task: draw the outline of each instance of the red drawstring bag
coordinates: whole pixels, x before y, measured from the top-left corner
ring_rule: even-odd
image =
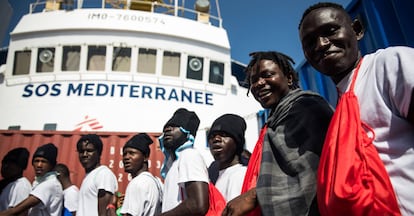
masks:
[[[207,213],[206,212],[206,216],[221,216],[221,215],[223,211],[226,206],[226,201],[222,194],[220,192],[215,186],[212,182],[209,182],[209,209]]]
[[[262,129],[261,129],[258,141],[257,142],[248,163],[247,169],[242,187],[242,193],[244,193],[251,189],[256,187],[257,181],[259,174],[262,156],[262,149],[264,138],[267,129],[267,125],[266,123]],[[257,216],[261,215],[261,211],[259,206],[256,207],[256,208],[247,214],[247,216]]]
[[[374,138],[369,138],[366,131],[370,131],[375,137],[373,130],[360,119],[358,99],[353,92],[355,82],[362,59],[355,72],[351,85],[350,90],[342,95],[330,124],[326,137],[320,160],[318,171],[317,192],[318,205],[321,214],[326,216],[351,215],[377,216],[378,215],[401,215],[389,177],[375,147],[372,142]]]

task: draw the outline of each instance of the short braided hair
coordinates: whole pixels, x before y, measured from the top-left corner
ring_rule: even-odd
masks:
[[[298,29],[300,29],[304,19],[309,13],[317,9],[324,8],[333,8],[341,11],[345,13],[345,14],[349,14],[348,13],[344,8],[342,5],[336,3],[328,2],[321,2],[314,4],[307,8],[303,14],[299,24]],[[352,19],[349,16],[350,20]]]

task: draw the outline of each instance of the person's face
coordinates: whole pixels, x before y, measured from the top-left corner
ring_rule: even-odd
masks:
[[[81,164],[84,168],[86,172],[89,172],[96,168],[99,164],[100,158],[100,156],[97,150],[93,144],[92,143],[84,142],[83,142],[78,151],[79,160]]]
[[[172,126],[168,126],[164,128],[163,132],[164,134],[163,139],[163,143],[165,148],[171,151],[173,151],[183,144],[186,140],[186,134],[181,131],[180,128],[181,127]]]
[[[346,13],[337,9],[328,7],[326,8],[320,8],[311,12],[305,17],[299,30],[302,47],[305,56],[308,62],[316,69],[322,73],[331,77],[337,83],[353,69],[359,57],[358,41],[363,37],[363,31],[362,27],[358,21],[352,22]]]
[[[234,139],[224,132],[214,132],[208,137],[208,141],[210,149],[210,151],[216,161],[219,161],[220,166],[220,170],[231,166],[238,163],[239,162],[238,158],[236,154],[237,149],[237,145]]]
[[[33,160],[32,165],[34,169],[36,177],[40,177],[44,175],[48,172],[52,170],[53,168],[51,164],[50,164],[48,160],[42,157],[35,157]]]
[[[125,172],[130,173],[133,177],[137,176],[138,172],[143,168],[144,162],[148,160],[148,158],[140,151],[134,148],[128,147],[127,147],[123,149],[123,160],[124,168]]]
[[[253,65],[252,70],[249,77],[251,84],[250,88],[253,95],[256,100],[260,103],[263,108],[270,108],[274,107],[279,103],[280,99],[284,96],[290,91],[289,84],[293,84],[292,76],[285,76],[283,72],[277,64],[271,60],[263,59],[265,60],[260,60],[257,64]]]
[[[1,175],[4,179],[8,179],[16,177],[22,174],[23,170],[15,163],[10,161],[7,161],[2,163],[1,171]]]

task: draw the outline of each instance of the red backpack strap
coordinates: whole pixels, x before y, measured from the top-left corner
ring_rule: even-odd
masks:
[[[242,187],[242,193],[244,193],[251,189],[256,187],[257,181],[259,174],[262,156],[262,153],[263,143],[267,129],[267,124],[265,124],[262,129],[261,128],[260,134],[254,149],[248,163],[247,169]],[[260,215],[261,215],[260,207],[258,205],[253,211],[248,214],[249,216]]]

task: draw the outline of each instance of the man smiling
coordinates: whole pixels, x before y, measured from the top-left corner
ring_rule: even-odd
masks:
[[[376,171],[385,168],[385,176],[372,174],[372,176],[380,176],[377,181],[370,180],[370,182],[377,182],[386,179],[391,181],[393,187],[383,190],[396,196],[389,199],[384,199],[386,193],[371,195],[376,199],[371,199],[382,203],[374,208],[368,207],[369,213],[375,215],[376,209],[379,214],[395,215],[389,212],[397,212],[398,208],[389,208],[397,201],[402,215],[414,215],[414,197],[408,188],[414,188],[414,147],[414,72],[413,67],[414,49],[409,47],[397,46],[378,50],[373,53],[362,56],[358,43],[363,37],[364,31],[361,21],[357,19],[353,20],[342,6],[334,3],[325,2],[313,5],[306,10],[299,25],[299,33],[304,54],[309,63],[320,72],[331,77],[337,88],[340,98],[335,116],[346,116],[349,112],[346,108],[353,107],[344,102],[357,106],[355,113],[359,114],[364,130],[368,133],[361,133],[373,140],[368,145],[364,144],[364,152],[370,152],[365,149],[373,145],[375,150],[369,160],[371,162],[378,158],[380,166],[376,166],[371,170]],[[342,138],[335,146],[348,146],[355,142],[347,142],[334,130],[327,135]],[[333,184],[319,180],[318,189],[318,199],[324,196],[319,191]],[[347,125],[343,134],[351,134],[350,120],[345,119],[345,121],[338,121],[338,125]],[[331,161],[343,161],[335,157],[321,158],[321,164],[332,165]],[[356,209],[362,204],[355,201],[352,207],[347,206],[343,209]],[[336,206],[332,204],[328,205],[318,200],[323,207]],[[340,155],[348,155],[342,150]],[[344,173],[343,168],[336,173]],[[329,194],[327,201],[333,200]],[[352,103],[347,101],[356,98]],[[370,203],[365,199],[363,203]],[[352,200],[357,200],[353,195]],[[370,168],[364,167],[364,171]],[[380,191],[376,188],[376,194]],[[387,213],[384,209],[390,209]]]

